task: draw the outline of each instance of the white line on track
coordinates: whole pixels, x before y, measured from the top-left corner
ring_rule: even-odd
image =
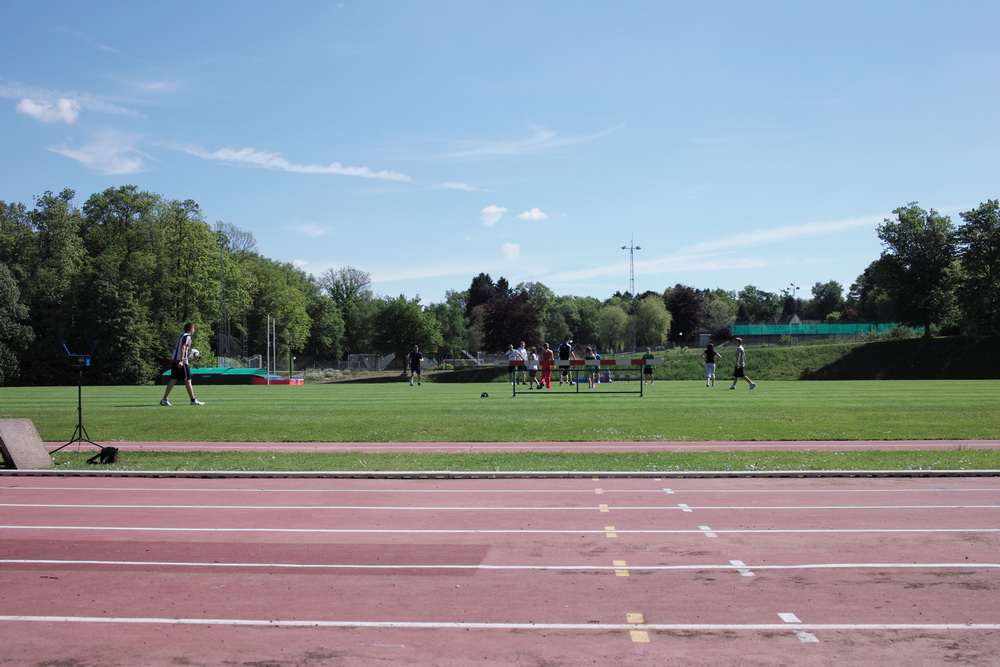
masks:
[[[747,565],[739,560],[727,565],[719,564],[601,566],[595,565],[499,565],[477,564],[358,564],[314,563],[282,563],[208,562],[142,561],[107,560],[33,559],[0,559],[0,564],[17,565],[58,565],[176,567],[251,568],[329,569],[400,570],[408,569],[421,570],[472,570],[495,571],[515,570],[540,571],[633,571],[637,572],[726,570],[739,572],[743,576],[753,576],[751,571],[768,570],[868,569],[959,569],[970,570],[987,568],[1000,568],[1000,563],[833,563],[770,565]]]
[[[110,509],[225,510],[357,510],[370,511],[381,510],[404,511],[485,511],[497,512],[508,511],[593,511],[601,508],[595,505],[551,506],[432,506],[410,505],[401,506],[381,505],[368,506],[360,505],[190,505],[180,504],[158,505],[130,504],[110,504],[0,503],[0,507],[27,508],[49,508]],[[613,505],[609,508],[622,511],[701,510],[723,510],[727,511],[746,510],[907,510],[1000,509],[1000,504],[978,505],[843,505],[797,506],[692,506],[683,504],[664,506],[621,506]]]
[[[0,486],[0,490],[19,491],[23,490],[51,492],[55,491],[96,492],[120,491],[129,493],[150,492],[167,492],[252,493],[259,494],[282,493],[362,493],[443,494],[521,494],[593,494],[593,486],[584,486],[573,489],[514,489],[478,488],[454,489],[374,488],[359,489],[346,487],[316,488],[312,489],[292,488],[277,489],[226,487],[188,487],[182,486],[166,487],[93,486],[87,487],[45,486]],[[989,488],[876,488],[820,489],[799,488],[793,489],[750,489],[728,488],[706,489],[666,489],[660,488],[638,489],[602,489],[607,494],[661,494],[665,493],[754,494],[822,493],[838,494],[845,493],[855,495],[861,493],[945,493],[968,492],[1000,492],[1000,486]]]
[[[242,533],[300,533],[333,534],[341,533],[364,534],[574,534],[606,534],[606,530],[583,529],[579,530],[550,529],[366,529],[276,528],[254,527],[241,528],[223,527],[152,527],[130,526],[55,526],[33,525],[0,525],[0,530],[119,531]],[[852,533],[875,534],[924,533],[1000,533],[1000,528],[911,528],[907,529],[712,529],[713,534],[837,534]],[[615,530],[618,534],[704,534],[704,530],[656,529]]]
[[[418,622],[396,621],[351,621],[255,619],[115,617],[45,616],[1,615],[0,622],[82,623],[243,626],[337,628],[458,629],[509,630],[552,630],[605,631],[609,630],[716,631],[725,630],[742,631],[789,631],[788,623],[740,624],[723,624],[717,623],[695,624],[688,623],[670,624],[537,623],[481,622]],[[811,624],[796,624],[795,629],[815,631],[890,631],[894,630],[913,631],[993,631],[1000,630],[1000,623],[893,623],[871,624]]]

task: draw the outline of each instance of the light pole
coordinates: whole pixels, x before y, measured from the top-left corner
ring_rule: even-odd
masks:
[[[630,246],[623,245],[619,247],[623,250],[628,250],[630,257],[630,285],[629,289],[630,301],[630,324],[632,343],[632,351],[635,352],[636,348],[635,304],[634,271],[634,251],[641,250],[640,246],[634,245],[634,239],[630,239]]]
[[[792,301],[792,314],[793,316],[797,314],[797,305],[796,292],[801,288],[793,283],[791,283],[788,288],[785,289],[787,296],[791,297]]]

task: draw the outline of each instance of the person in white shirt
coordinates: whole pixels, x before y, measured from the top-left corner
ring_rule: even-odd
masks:
[[[734,377],[732,385],[729,389],[735,391],[739,379],[742,378],[748,382],[752,391],[757,385],[746,374],[746,355],[742,338],[738,337],[734,339],[737,344],[736,355],[736,362],[734,372]]]

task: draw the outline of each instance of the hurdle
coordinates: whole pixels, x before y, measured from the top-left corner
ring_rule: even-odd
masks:
[[[643,371],[645,366],[658,366],[660,359],[590,359],[554,360],[551,367],[543,367],[543,361],[537,361],[539,374],[546,369],[554,373],[562,374],[564,370],[568,371],[573,389],[569,390],[541,389],[532,394],[580,394],[580,373],[590,374],[617,369],[632,370],[637,372],[639,390],[608,390],[603,387],[609,384],[622,384],[619,382],[601,383],[602,389],[601,394],[633,394],[644,395]],[[522,360],[497,361],[497,365],[509,368],[509,378],[515,378],[517,372],[528,368],[532,362]],[[512,383],[512,396],[516,397],[519,393],[516,379]]]

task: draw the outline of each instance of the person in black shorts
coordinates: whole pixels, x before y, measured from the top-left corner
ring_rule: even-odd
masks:
[[[411,373],[410,386],[413,386],[413,378],[416,376],[418,386],[421,386],[421,364],[424,358],[417,345],[413,345],[413,349],[407,356],[407,363]]]
[[[186,323],[183,332],[176,340],[171,360],[171,376],[160,404],[165,407],[172,404],[167,400],[174,386],[180,382],[184,383],[192,405],[204,405],[204,402],[197,400],[193,389],[189,361],[189,353],[195,328],[194,323]]]
[[[749,389],[753,389],[757,386],[746,373],[746,356],[742,338],[738,337],[734,339],[737,344],[736,355],[736,362],[734,372],[734,377],[733,382],[729,389],[736,390],[737,383],[740,378],[744,379],[749,385]]]
[[[568,361],[574,357],[573,351],[572,340],[567,337],[557,348],[557,353],[559,361]],[[568,364],[560,367],[560,386],[564,381],[571,382],[571,374]]]

